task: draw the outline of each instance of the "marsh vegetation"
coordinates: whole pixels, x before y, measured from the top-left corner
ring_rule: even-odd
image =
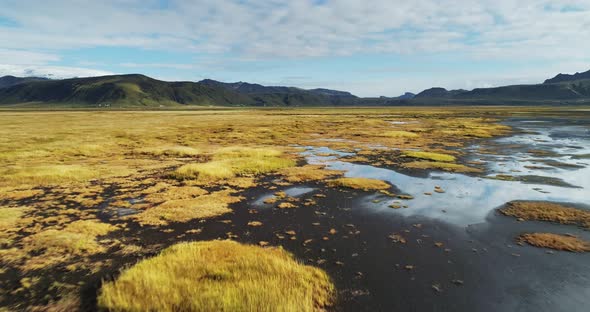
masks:
[[[361,253],[385,252],[383,242],[395,237],[396,249],[388,249],[389,269],[407,266],[419,269],[405,270],[394,277],[411,280],[408,271],[419,272],[422,266],[407,262],[423,252],[405,246],[428,241],[438,256],[451,253],[451,241],[425,233],[423,225],[453,214],[443,201],[460,197],[444,177],[489,183],[520,183],[495,179],[482,155],[493,155],[496,151],[478,146],[476,157],[471,146],[516,134],[517,130],[503,122],[509,115],[570,117],[571,111],[527,108],[425,108],[351,109],[308,109],[82,112],[71,111],[53,112],[4,111],[0,113],[0,305],[10,310],[94,310],[100,308],[116,311],[156,310],[293,311],[336,310],[353,307],[376,292],[375,307],[386,301],[375,275],[367,278],[365,271],[386,269],[363,262]],[[538,201],[512,201],[499,210],[502,214],[523,220],[555,222],[588,228],[588,209]],[[504,234],[507,240],[567,251],[588,251],[584,236],[573,237],[537,231],[520,235]],[[388,215],[351,217],[384,206]],[[426,180],[434,184],[423,190],[410,188],[410,184],[424,185]],[[396,257],[394,252],[404,253],[405,260]],[[428,205],[436,215],[423,212]],[[430,219],[416,219],[414,213]],[[534,157],[550,157],[536,153]]]

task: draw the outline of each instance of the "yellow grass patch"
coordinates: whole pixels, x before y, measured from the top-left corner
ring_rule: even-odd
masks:
[[[427,160],[439,162],[453,162],[457,159],[454,156],[446,154],[432,152],[414,151],[405,151],[404,150],[403,155],[407,157],[422,159]]]
[[[150,154],[156,156],[161,156],[184,157],[192,157],[201,154],[201,151],[195,148],[186,146],[166,146],[162,147],[154,147],[141,149],[139,150],[141,153]]]
[[[183,186],[179,187],[175,186],[171,186],[171,187],[159,189],[159,188],[152,189],[158,193],[152,193],[146,196],[145,199],[146,201],[158,203],[173,199],[175,200],[186,199],[193,199],[200,196],[204,195],[209,192],[199,187],[193,186]]]
[[[397,138],[415,138],[419,137],[419,135],[415,133],[407,131],[386,131],[380,134],[380,135],[384,137]]]
[[[296,162],[292,159],[280,157],[282,153],[281,151],[267,148],[247,148],[233,147],[220,149],[213,154],[213,160],[209,162],[205,163],[188,164],[180,167],[173,173],[173,176],[180,179],[197,179],[204,182],[213,182],[221,180],[228,180],[235,177],[252,176],[268,173],[287,167],[294,166]]]
[[[36,269],[67,260],[73,256],[86,256],[104,252],[107,249],[97,241],[97,237],[108,234],[118,228],[109,224],[93,220],[81,220],[70,223],[62,229],[50,229],[42,231],[23,239],[25,252],[40,252],[42,253],[28,261],[27,266],[28,269]]]
[[[590,229],[590,211],[566,206],[561,204],[548,202],[522,201],[508,202],[505,207],[498,210],[505,215],[528,220],[548,221],[566,224],[571,224],[580,225]]]
[[[551,233],[529,233],[527,234],[523,234],[519,236],[518,240],[529,244],[537,247],[548,248],[557,250],[561,250],[573,252],[590,252],[590,242],[588,242],[572,236],[555,234]]]
[[[0,207],[0,231],[4,231],[15,228],[19,222],[24,214],[30,210],[29,208],[21,207],[16,208],[8,207]]]
[[[483,171],[477,168],[470,167],[463,165],[459,164],[439,162],[429,161],[414,161],[401,164],[405,167],[412,169],[435,169],[445,171],[465,173],[478,173]]]
[[[8,182],[18,184],[32,184],[36,185],[53,184],[67,182],[74,182],[90,180],[98,175],[98,172],[87,167],[78,165],[43,165],[41,166],[35,166],[10,169],[5,171],[0,181]]]
[[[387,190],[391,188],[390,184],[384,181],[375,179],[361,178],[341,178],[337,179],[328,181],[328,185],[332,187],[343,187],[364,190],[364,191],[381,190]]]
[[[9,200],[16,201],[40,195],[44,193],[42,190],[35,190],[31,189],[21,190],[17,190],[10,188],[0,188],[0,199],[5,200]]]
[[[324,180],[328,178],[334,176],[341,175],[344,173],[341,171],[324,169],[324,166],[318,165],[306,165],[301,167],[290,167],[281,169],[279,172],[284,178],[286,180],[290,182],[318,181]]]
[[[232,194],[236,191],[230,190],[223,190],[200,196],[193,198],[185,198],[168,200],[155,207],[146,209],[144,212],[131,217],[144,225],[165,225],[171,222],[186,222],[195,219],[215,217],[230,212],[229,204],[235,203],[240,201],[244,198]]]
[[[298,263],[291,254],[279,248],[264,248],[248,245],[244,245],[231,241],[211,241],[178,244],[166,249],[158,256],[144,260],[122,273],[118,279],[104,284],[98,298],[98,307],[115,311],[138,311],[151,310],[164,312],[169,311],[318,311],[330,305],[333,301],[334,288],[328,276],[322,270]]]

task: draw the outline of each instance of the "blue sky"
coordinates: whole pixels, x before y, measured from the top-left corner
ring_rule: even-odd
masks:
[[[537,83],[560,72],[587,71],[590,66],[590,0],[545,1],[541,0],[446,0],[416,0],[412,1],[368,0],[226,0],[206,1],[172,0],[110,0],[96,1],[74,0],[0,0],[0,74],[49,76],[59,78],[124,73],[141,73],[163,80],[198,80],[209,78],[225,81],[245,81],[271,85],[286,85],[308,88],[324,87],[349,91],[361,96],[396,96],[406,91],[417,92],[432,86],[468,89],[518,83]]]

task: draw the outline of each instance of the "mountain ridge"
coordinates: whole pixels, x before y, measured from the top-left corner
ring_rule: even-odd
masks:
[[[544,84],[557,83],[564,82],[581,80],[590,79],[590,70],[581,73],[577,72],[574,75],[558,73],[555,77],[546,80],[545,79]]]
[[[349,92],[322,88],[310,89],[281,86],[268,86],[245,82],[226,83],[210,79],[205,79],[197,82],[187,81],[178,81],[170,82],[158,80],[141,74],[128,74],[81,78],[57,79],[50,79],[35,77],[26,77],[22,78],[10,76],[0,77],[0,82],[4,82],[6,86],[0,88],[0,105],[4,106],[25,103],[35,103],[39,106],[53,106],[68,105],[74,107],[167,107],[184,105],[209,106],[291,107],[306,106],[392,106],[423,105],[517,105],[576,104],[590,104],[590,79],[579,79],[590,75],[590,71],[571,75],[560,74],[540,84],[520,85],[513,85],[490,88],[478,88],[471,90],[449,90],[439,87],[429,88],[417,94],[407,92],[400,97],[357,97]]]

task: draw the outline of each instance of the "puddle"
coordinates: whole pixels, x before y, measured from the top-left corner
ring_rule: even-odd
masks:
[[[356,206],[372,213],[391,213],[406,216],[422,216],[440,220],[463,227],[473,224],[484,222],[489,212],[507,202],[515,200],[538,200],[587,204],[590,186],[590,170],[589,166],[579,167],[580,161],[572,157],[590,153],[590,137],[586,128],[581,126],[555,125],[551,123],[537,123],[532,127],[525,126],[530,123],[518,123],[521,129],[535,131],[536,134],[525,133],[492,141],[496,145],[517,146],[524,150],[511,153],[509,149],[500,155],[474,154],[474,158],[485,161],[487,168],[493,172],[492,176],[499,174],[505,174],[519,177],[527,182],[517,181],[507,181],[468,176],[461,174],[432,172],[425,178],[410,176],[388,169],[339,161],[334,156],[324,157],[318,155],[328,154],[351,155],[326,148],[307,147],[303,154],[310,164],[324,164],[329,169],[345,171],[345,177],[358,177],[384,180],[394,185],[404,194],[411,194],[415,199],[400,201],[409,208],[393,209],[388,206],[399,199],[390,199],[381,195],[366,196],[357,200]],[[577,167],[560,168],[554,167],[550,169],[539,167],[539,159],[559,162]],[[546,158],[524,152],[533,148],[551,151],[559,156]],[[574,139],[561,137],[554,133],[575,132]],[[444,193],[434,192],[436,186],[443,188]],[[469,150],[476,151],[480,146],[473,146]],[[543,139],[543,144],[536,143],[536,139]],[[582,149],[572,149],[568,147],[574,145]],[[560,186],[558,178],[566,184]],[[575,187],[562,187],[568,184]],[[382,199],[376,204],[377,199]]]
[[[283,191],[287,196],[294,197],[299,197],[305,194],[310,193],[316,190],[316,188],[306,187],[291,187],[284,190]],[[275,192],[271,193],[265,194],[264,195],[255,200],[252,204],[255,206],[272,206],[264,203],[265,200],[270,198],[273,197]]]

